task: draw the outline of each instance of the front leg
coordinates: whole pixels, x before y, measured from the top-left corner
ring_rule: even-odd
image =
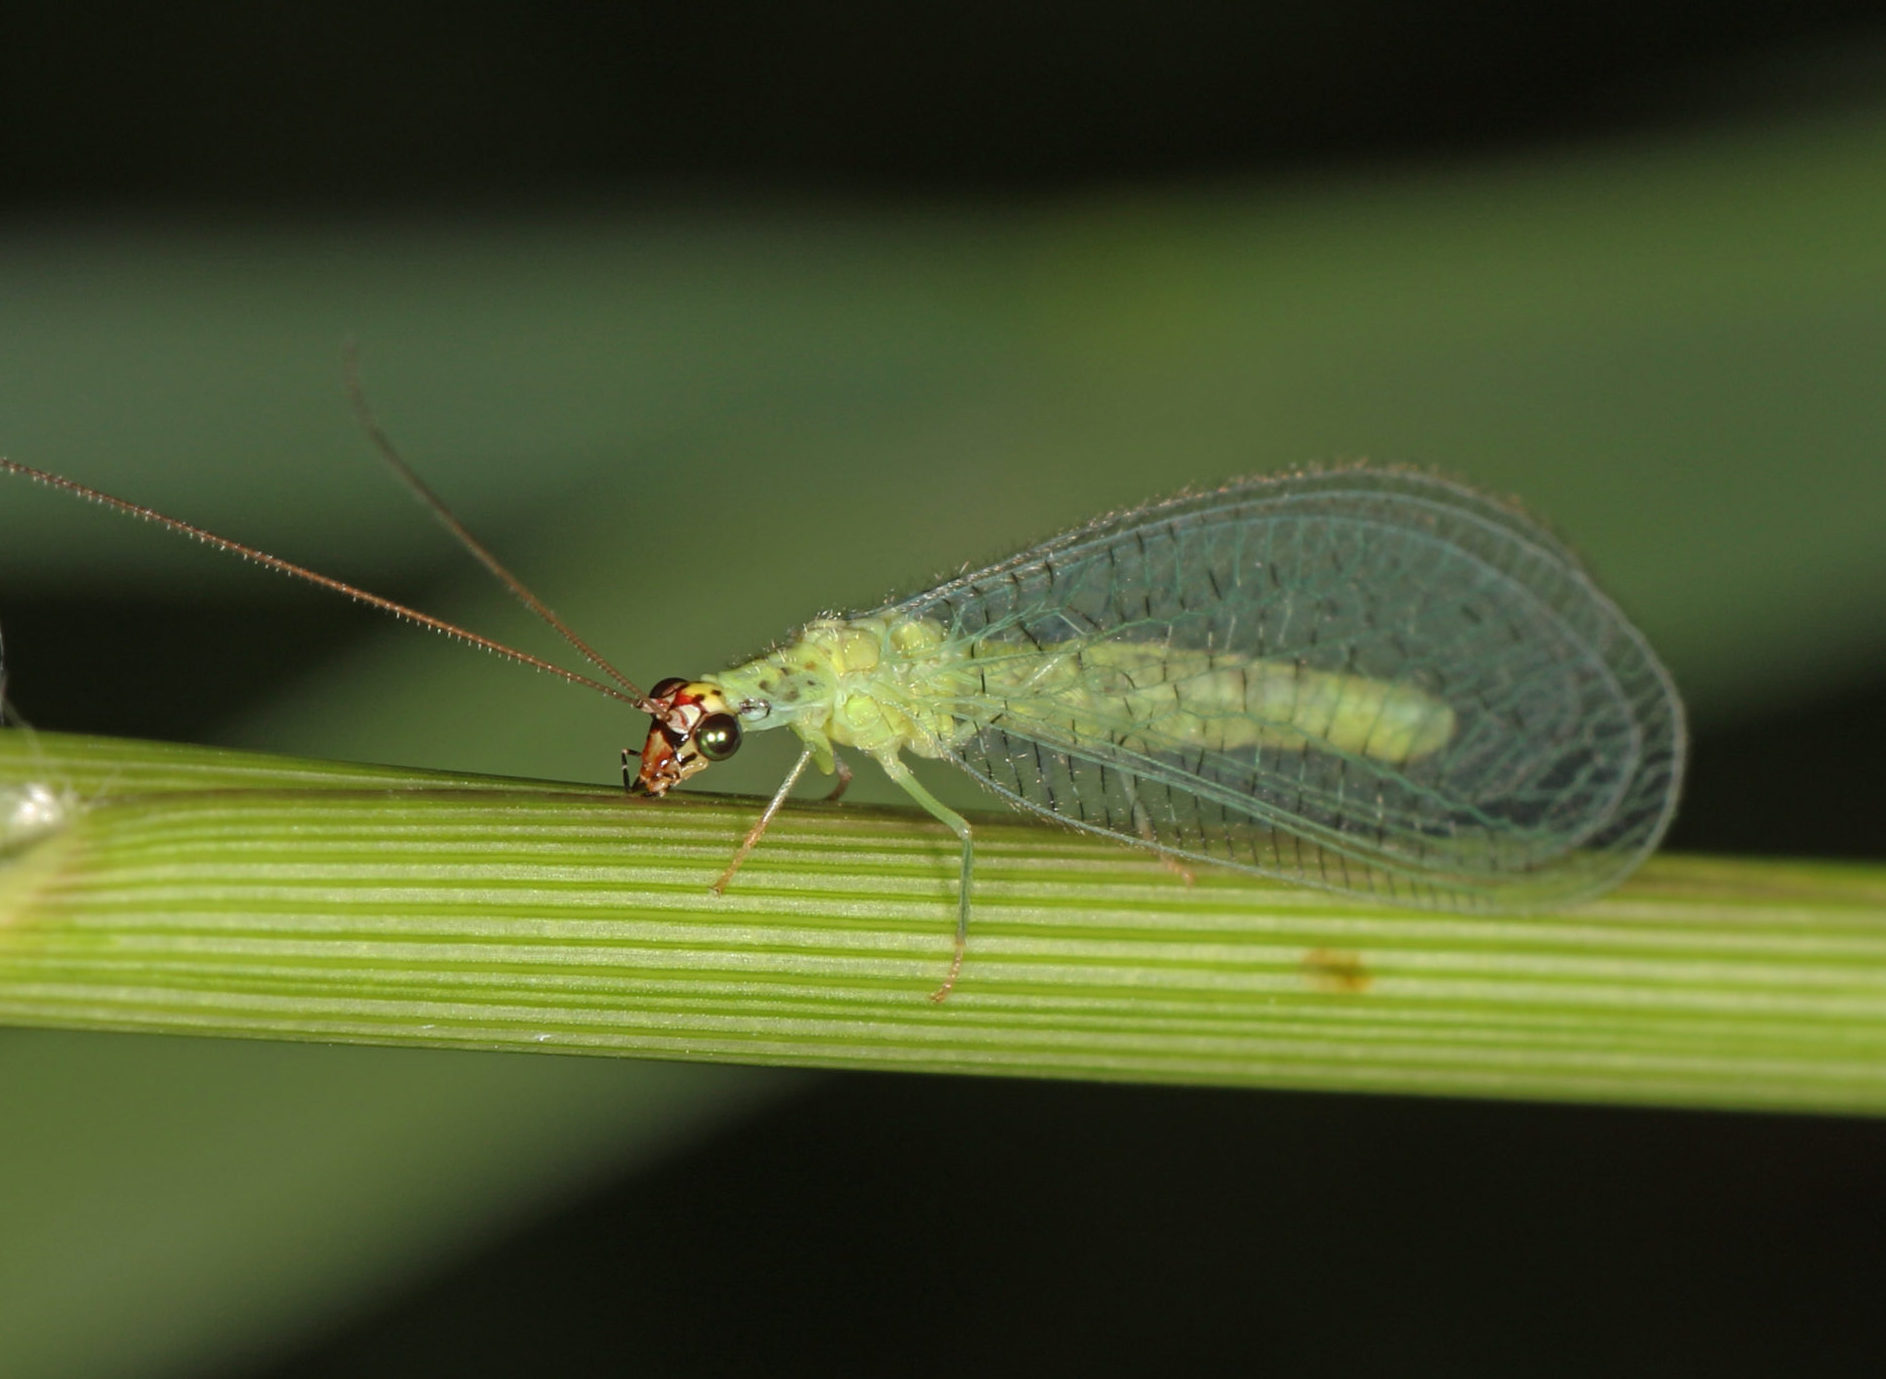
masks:
[[[815,748],[807,746],[758,819],[741,843],[724,871],[709,889],[716,895],[722,894],[740,867],[754,848],[787,798],[806,767],[814,758]]]

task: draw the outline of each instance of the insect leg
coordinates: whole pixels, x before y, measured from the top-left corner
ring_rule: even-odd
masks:
[[[756,822],[738,847],[733,857],[723,872],[710,888],[712,894],[722,894],[740,867],[754,848],[785,801],[814,754],[809,746],[801,755]]]
[[[964,818],[943,804],[918,783],[906,765],[896,755],[888,755],[877,757],[885,773],[930,814],[953,831],[962,843],[958,920],[952,962],[945,982],[929,996],[932,1001],[940,1002],[947,998],[957,981],[964,961],[972,887],[973,850],[971,827]]]
[[[1188,886],[1193,886],[1197,880],[1193,871],[1163,849],[1159,844],[1149,813],[1138,798],[1129,777],[1123,777],[1127,796],[1131,803],[1132,817],[1136,831],[1143,842],[1158,854],[1160,861],[1165,868],[1178,876]]]
[[[826,798],[824,803],[835,803],[842,797],[853,778],[853,772],[844,760],[834,755],[834,767],[837,778],[833,788]]]

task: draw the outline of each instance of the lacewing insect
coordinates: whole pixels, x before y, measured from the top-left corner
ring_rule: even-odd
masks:
[[[998,563],[867,613],[814,620],[764,655],[727,671],[638,688],[553,614],[471,534],[399,456],[361,406],[379,453],[477,559],[608,679],[608,684],[71,480],[0,459],[0,468],[148,521],[631,704],[653,720],[638,759],[623,751],[625,785],[655,797],[734,754],[746,733],[789,727],[804,750],[712,888],[727,886],[809,764],[850,779],[836,748],[861,751],[961,841],[957,927],[943,999],[962,971],[972,898],[973,829],[913,778],[904,755],[947,760],[1017,808],[1153,850],[1176,863],[1205,862],[1402,905],[1465,910],[1538,908],[1586,899],[1618,883],[1656,846],[1674,812],[1685,752],[1684,712],[1668,675],[1642,637],[1557,539],[1519,511],[1448,479],[1368,466],[1252,479],[1105,517]]]

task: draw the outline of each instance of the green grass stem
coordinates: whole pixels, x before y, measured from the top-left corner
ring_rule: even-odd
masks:
[[[1205,867],[1190,886],[1144,852],[1005,815],[980,818],[974,920],[962,984],[943,1005],[926,1000],[950,962],[956,846],[944,831],[912,811],[808,804],[787,809],[725,897],[707,889],[757,810],[756,801],[698,796],[651,802],[578,787],[318,762],[144,742],[9,732],[0,736],[0,804],[39,782],[64,801],[64,820],[14,837],[0,859],[0,1021],[19,1025],[642,1056],[746,1063],[1825,1111],[1886,1112],[1886,868],[1660,856],[1611,896],[1557,915],[1462,916],[1404,911]]]

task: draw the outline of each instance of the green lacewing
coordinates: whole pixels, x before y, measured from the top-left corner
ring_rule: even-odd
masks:
[[[1209,863],[1401,905],[1450,910],[1534,909],[1586,900],[1621,881],[1655,848],[1673,814],[1686,752],[1683,708],[1668,674],[1639,633],[1556,538],[1519,510],[1449,479],[1370,465],[1250,479],[1105,517],[999,562],[870,612],[813,621],[760,657],[726,671],[638,688],[568,628],[464,528],[367,419],[380,453],[474,555],[613,683],[605,684],[304,568],[58,476],[0,459],[4,469],[150,521],[627,702],[652,718],[639,759],[623,752],[625,785],[654,797],[734,754],[748,732],[790,728],[803,746],[798,760],[712,888],[725,888],[809,764],[850,779],[836,748],[863,753],[961,841],[957,927],[943,999],[961,974],[972,902],[973,828],[912,776],[905,755],[948,761],[1018,809],[1158,852],[1176,864]]]

